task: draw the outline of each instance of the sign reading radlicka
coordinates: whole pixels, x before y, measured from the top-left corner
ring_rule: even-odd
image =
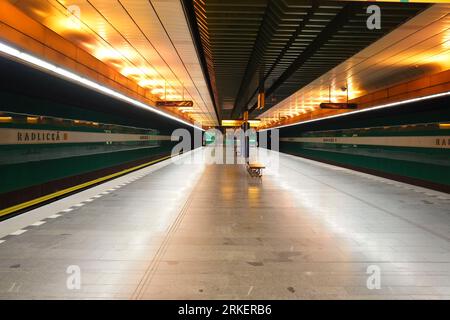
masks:
[[[163,140],[171,140],[170,136],[151,135],[139,134],[127,134],[113,133],[91,132],[65,131],[49,130],[40,130],[20,129],[2,128],[0,131],[0,144],[43,144],[66,143],[84,143],[107,142],[119,142],[140,141]]]

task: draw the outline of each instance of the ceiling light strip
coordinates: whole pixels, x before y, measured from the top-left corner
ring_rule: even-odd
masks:
[[[198,129],[204,131],[204,129],[200,127],[164,112],[144,103],[120,93],[107,87],[90,80],[82,77],[65,69],[59,67],[29,54],[16,49],[1,42],[0,43],[0,52],[39,68],[52,72],[67,79],[80,84],[84,86],[118,99],[134,105],[143,109],[151,111],[165,117]]]
[[[341,114],[333,115],[325,117],[310,120],[302,121],[290,124],[282,125],[264,129],[260,130],[260,132],[274,129],[278,129],[297,125],[326,120],[329,119],[347,116],[359,113],[367,112],[396,106],[430,99],[446,96],[450,96],[450,91],[442,93],[427,96],[410,99],[381,105],[360,110],[353,111]]]

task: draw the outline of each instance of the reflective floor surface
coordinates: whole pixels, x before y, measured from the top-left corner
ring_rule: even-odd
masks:
[[[80,194],[40,209],[40,215],[29,214],[35,219],[0,222],[0,233],[13,225],[21,229],[9,232],[0,241],[0,299],[56,298],[121,299],[450,299],[450,195],[275,152],[259,150],[256,158],[268,166],[261,179],[249,177],[243,165],[209,164],[202,160],[169,162],[155,170],[145,169],[116,181],[118,185],[83,199]],[[207,148],[197,151],[196,155],[209,152]]]

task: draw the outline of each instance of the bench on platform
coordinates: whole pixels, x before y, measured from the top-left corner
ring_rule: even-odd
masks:
[[[265,167],[264,165],[260,163],[255,162],[253,163],[247,163],[247,169],[249,173],[252,177],[261,177],[262,175],[262,170],[266,168]]]

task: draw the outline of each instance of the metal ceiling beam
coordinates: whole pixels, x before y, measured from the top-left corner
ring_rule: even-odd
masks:
[[[273,63],[266,74],[265,79],[266,80],[267,78],[272,72],[276,66],[280,61],[286,53],[292,46],[297,39],[299,35],[313,16],[318,7],[318,4],[316,0],[312,0],[312,6],[308,10],[306,15],[298,26],[295,31],[292,35],[289,40],[281,51],[278,56]]]
[[[291,36],[269,68],[264,77],[264,82],[267,80],[268,76],[272,73],[274,69],[280,62],[289,50],[290,50],[300,34],[304,29],[307,23],[313,18],[314,14],[317,9],[319,5],[317,0],[312,0],[310,8],[307,11],[305,15],[300,22],[294,32]],[[256,89],[251,96],[250,96],[245,105],[241,106],[246,108],[249,103],[253,100],[255,95],[258,93]],[[233,109],[232,116],[236,110]],[[242,109],[238,111],[242,113]],[[266,99],[268,96],[266,93]]]
[[[243,106],[242,103],[247,96],[246,94],[249,89],[249,86],[253,77],[258,70],[260,65],[264,58],[267,47],[278,27],[278,22],[282,20],[274,14],[277,6],[274,0],[268,0],[267,6],[256,38],[251,56],[249,58],[246,69],[239,88],[231,114],[232,118],[237,109],[241,110]]]
[[[418,4],[383,4],[383,30],[365,30],[365,23],[367,2],[354,3],[322,0],[182,0],[201,4],[201,11],[197,17],[200,34],[205,53],[210,57],[208,67],[214,76],[211,80],[216,88],[219,108],[223,108],[223,117],[228,116],[233,109],[233,116],[255,103],[255,97],[259,89],[266,87],[266,109],[274,105],[277,100],[283,99],[382,36],[426,6]],[[355,8],[356,12],[352,14],[350,8]]]
[[[268,0],[232,0],[228,1],[218,0],[209,0],[205,3],[205,16],[213,58],[213,62],[218,88],[220,88],[219,95],[219,102],[222,106],[224,110],[223,117],[226,117],[230,109],[225,106],[233,107],[235,98],[249,61],[254,51],[254,47],[258,40],[256,40],[266,11]]]
[[[291,76],[310,58],[330,39],[334,36],[337,31],[355,14],[356,10],[356,5],[346,5],[334,18],[320,33],[315,39],[298,57],[278,79],[274,83],[267,91],[267,96],[269,96],[285,82]]]
[[[271,95],[281,86],[310,58],[330,39],[334,36],[337,31],[355,15],[357,9],[361,9],[361,6],[347,4],[342,9],[320,33],[314,40],[297,58],[267,90],[266,93],[266,99]],[[248,111],[251,112],[256,109],[256,104]]]

